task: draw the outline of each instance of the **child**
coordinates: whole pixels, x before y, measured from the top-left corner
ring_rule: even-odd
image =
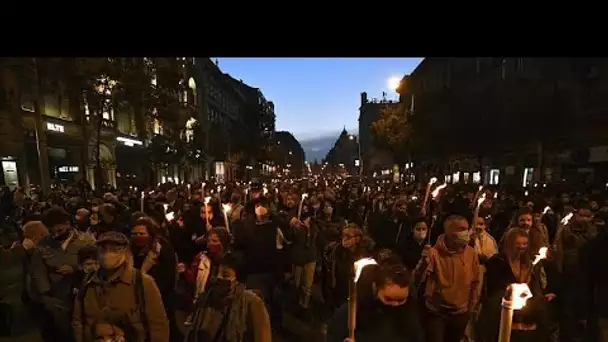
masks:
[[[75,283],[74,294],[77,294],[79,289],[86,280],[99,269],[98,250],[96,246],[92,245],[89,245],[79,250],[78,254],[78,258],[79,268],[76,275],[77,279]]]

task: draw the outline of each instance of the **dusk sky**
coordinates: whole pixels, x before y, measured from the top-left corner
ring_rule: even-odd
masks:
[[[388,79],[396,76],[400,78],[414,70],[423,58],[218,58],[220,69],[237,79],[241,79],[247,84],[261,89],[267,100],[273,101],[275,105],[276,121],[276,130],[288,130],[300,141],[313,140],[323,136],[334,135],[346,126],[347,130],[355,132],[358,126],[358,111],[360,103],[360,92],[367,91],[369,98],[381,98],[383,90],[388,93],[388,98],[397,99],[397,94],[388,87]]]

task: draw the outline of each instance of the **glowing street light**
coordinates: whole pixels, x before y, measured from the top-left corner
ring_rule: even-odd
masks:
[[[389,89],[392,90],[396,91],[399,87],[401,82],[401,78],[396,76],[393,76],[389,78],[387,82]]]

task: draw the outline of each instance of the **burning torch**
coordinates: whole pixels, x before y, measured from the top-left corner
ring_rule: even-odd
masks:
[[[525,306],[528,299],[532,297],[531,291],[526,283],[513,283],[507,287],[506,293],[502,300],[502,306],[499,335],[499,342],[510,342],[512,323],[514,310],[521,310]]]
[[[143,212],[144,212],[144,206],[145,196],[145,192],[143,191],[141,191],[140,207],[140,211]]]
[[[228,232],[230,233],[230,229],[228,217],[228,214],[231,210],[232,209],[230,205],[228,204],[222,204],[223,213],[224,217],[225,225]]]
[[[354,340],[355,336],[356,325],[357,305],[357,284],[362,272],[363,268],[369,265],[377,265],[377,263],[374,259],[370,258],[362,258],[355,262],[354,263],[354,274],[349,285],[348,310],[348,322],[349,338]]]
[[[211,197],[205,197],[204,200],[204,206],[206,221],[207,227],[210,224],[208,214],[207,216],[208,205],[211,199]]]
[[[303,193],[301,196],[301,200],[299,204],[298,213],[298,219],[301,219],[302,210],[303,208],[303,204],[304,200],[308,197],[308,195],[307,193]]]

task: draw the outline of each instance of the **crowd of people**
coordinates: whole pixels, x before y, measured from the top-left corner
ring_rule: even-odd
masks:
[[[35,188],[2,189],[0,204],[3,235],[14,236],[14,242],[0,249],[0,263],[16,259],[22,264],[23,300],[44,341],[254,342],[306,339],[283,329],[286,314],[317,329],[327,342],[407,341],[428,342],[498,342],[502,307],[509,284],[527,284],[532,296],[523,308],[514,312],[510,335],[513,342],[534,341],[608,341],[608,291],[608,278],[607,231],[608,200],[602,191],[573,191],[542,186],[512,190],[468,184],[438,186],[435,182],[396,184],[384,180],[328,177],[217,184],[213,180],[194,184],[161,184],[143,189],[131,186],[94,192],[87,184],[57,188],[45,197]],[[371,258],[375,264],[363,268],[359,282],[353,282],[356,260]]]

